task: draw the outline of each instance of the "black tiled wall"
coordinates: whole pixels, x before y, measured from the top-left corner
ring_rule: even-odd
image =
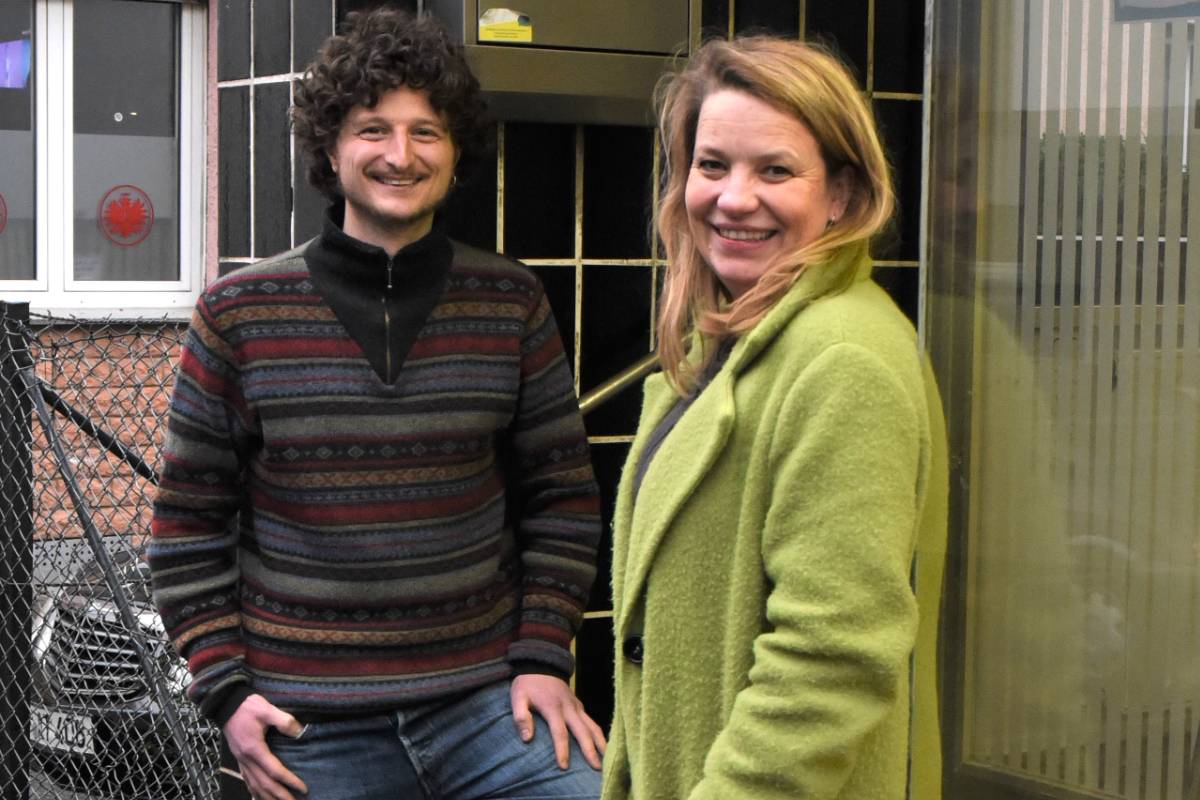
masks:
[[[885,236],[876,249],[876,258],[892,260],[915,261],[919,258],[919,239],[922,107],[920,103],[905,99],[877,99],[873,103],[878,127],[884,140],[892,166],[897,205],[894,233]]]
[[[252,16],[254,69],[256,75],[271,75],[289,72],[291,62],[291,11],[289,2],[254,2]]]
[[[807,10],[806,35],[808,39],[822,42],[833,48],[852,69],[860,84],[865,86],[869,72],[868,45],[871,0],[837,0],[833,2],[809,2]]]
[[[874,73],[874,91],[886,92],[921,93],[923,89],[923,74],[924,54],[922,44],[924,33],[924,4],[917,2],[876,2],[875,8]]]
[[[651,128],[608,126],[589,126],[584,129],[585,148],[582,235],[583,257],[590,259],[640,259],[651,257],[649,221],[652,202],[652,186],[654,137]]]
[[[563,124],[513,123],[506,124],[504,149],[505,167],[504,227],[505,252],[522,259],[573,258],[575,233],[575,126]]]
[[[738,33],[746,33],[769,32],[793,36],[800,30],[801,3],[797,2],[780,2],[780,0],[737,0],[734,6],[734,24]]]
[[[334,12],[328,0],[292,0],[293,35],[292,58],[293,70],[302,71],[315,57],[319,49],[332,30],[334,19]]]
[[[250,0],[219,0],[218,11],[218,81],[224,81],[248,78],[250,74]]]
[[[256,86],[254,101],[253,167],[254,185],[254,256],[267,257],[291,247],[291,215],[292,209],[290,139],[287,117],[290,103],[290,87],[286,82]]]
[[[218,229],[220,255],[245,254],[250,253],[250,228],[249,172],[250,154],[248,143],[249,119],[249,88],[239,86],[219,89],[219,188]]]
[[[544,283],[582,392],[594,387],[650,351],[653,299],[662,277],[653,265],[649,234],[654,144],[650,129],[609,126],[552,125],[511,122],[503,130],[504,196],[502,222],[498,227],[496,159],[458,186],[446,209],[452,236],[479,247],[496,249],[501,226],[504,252],[529,260]],[[223,271],[302,242],[318,233],[325,200],[305,183],[303,161],[286,133],[290,78],[309,62],[338,19],[380,0],[217,0],[220,18],[218,62],[220,122],[219,245]],[[876,247],[877,278],[913,320],[917,319],[921,109],[924,0],[732,0],[734,26],[738,32],[767,32],[822,40],[847,59],[872,100],[896,176],[899,214],[895,230]],[[640,411],[641,389],[635,385],[592,413],[586,420],[604,500],[605,542],[587,619],[577,641],[577,690],[592,715],[605,727],[611,719],[612,642],[608,528],[617,482]],[[731,0],[702,0],[702,23],[708,36],[728,35]],[[577,217],[576,176],[579,136],[583,154],[579,253],[576,249]],[[394,4],[415,10],[416,0]]]

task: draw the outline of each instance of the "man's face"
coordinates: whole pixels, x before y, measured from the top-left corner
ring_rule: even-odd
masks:
[[[444,117],[433,109],[424,91],[401,87],[384,93],[375,107],[354,106],[343,121],[330,161],[346,201],[344,231],[355,238],[382,247],[390,253],[424,236],[430,229],[434,212],[446,196],[453,177],[457,153]]]

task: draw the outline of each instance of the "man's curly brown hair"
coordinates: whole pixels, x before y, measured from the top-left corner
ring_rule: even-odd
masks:
[[[492,147],[493,130],[477,80],[471,72],[461,49],[429,14],[418,16],[397,9],[380,8],[367,12],[349,13],[342,34],[330,37],[294,87],[293,129],[306,156],[308,181],[331,200],[342,196],[328,154],[334,150],[340,129],[349,111],[359,105],[372,109],[386,92],[401,87],[424,91],[434,109],[446,117],[452,142],[459,150],[458,176],[467,178]]]

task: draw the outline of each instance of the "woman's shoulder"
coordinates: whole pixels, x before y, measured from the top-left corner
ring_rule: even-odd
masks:
[[[916,364],[917,335],[913,325],[888,294],[872,280],[860,280],[841,293],[816,299],[790,322],[782,336],[785,349],[814,358],[827,349],[841,345],[856,346],[875,354],[890,363],[899,360]]]

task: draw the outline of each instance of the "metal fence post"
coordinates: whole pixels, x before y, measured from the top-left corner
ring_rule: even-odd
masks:
[[[32,406],[19,374],[20,367],[30,361],[28,346],[23,334],[29,319],[29,304],[0,301],[0,590],[5,611],[0,616],[0,674],[4,675],[0,721],[0,800],[23,800],[28,796],[30,759],[29,724],[29,702],[31,689],[32,569],[33,516],[34,510],[32,471]]]

